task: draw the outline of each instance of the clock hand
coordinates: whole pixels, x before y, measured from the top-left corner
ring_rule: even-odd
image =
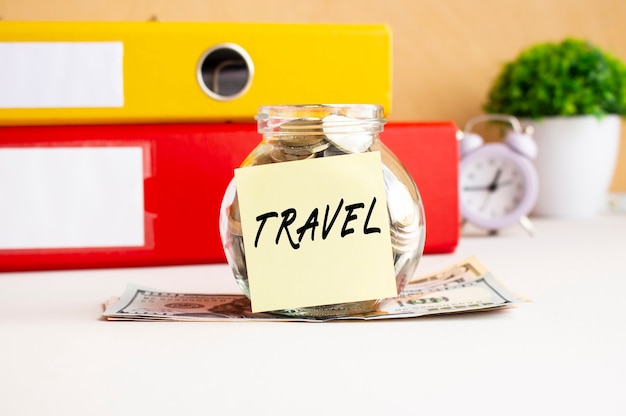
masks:
[[[488,187],[489,192],[493,192],[497,190],[498,186],[498,181],[502,173],[502,169],[500,167],[496,172],[495,176],[491,183]]]
[[[494,192],[498,189],[499,185],[498,181],[502,173],[502,169],[500,168],[499,167],[492,181],[488,187],[487,186],[488,193],[480,209],[482,210],[486,209],[487,206],[491,198],[490,198],[493,192]]]
[[[484,211],[486,208],[491,198],[492,193],[490,191],[486,196],[484,201],[480,208],[480,211]]]
[[[464,186],[463,189],[465,191],[482,191],[495,192],[499,187],[504,186],[510,185],[513,181],[511,179],[500,182],[497,182],[502,174],[502,169],[498,169],[496,173],[494,178],[489,185],[484,186],[480,185],[470,186]]]
[[[497,183],[502,173],[502,169],[498,169],[493,179],[489,185],[483,186],[467,186],[463,187],[463,190],[470,191],[487,191],[492,192],[496,191],[499,186],[509,184],[507,183],[511,181],[506,181],[501,183]]]
[[[462,190],[471,191],[484,191],[489,189],[489,186],[466,186],[462,188],[464,189]]]

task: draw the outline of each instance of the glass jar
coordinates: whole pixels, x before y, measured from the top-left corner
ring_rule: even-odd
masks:
[[[401,292],[415,271],[423,251],[425,236],[424,210],[418,190],[411,176],[394,154],[379,140],[379,133],[384,129],[383,108],[379,105],[359,104],[355,105],[292,105],[260,107],[257,115],[258,131],[263,136],[260,143],[241,164],[241,168],[272,163],[280,163],[320,157],[339,157],[350,153],[380,152],[390,228],[390,239],[392,247],[397,290]],[[250,297],[246,260],[235,181],[233,179],[225,192],[220,211],[220,233],[227,260],[236,281],[246,296]],[[293,316],[345,316],[368,313],[375,310],[380,300],[376,300],[317,306],[274,311],[276,313]]]

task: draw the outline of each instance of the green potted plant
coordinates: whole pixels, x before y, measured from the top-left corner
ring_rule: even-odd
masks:
[[[482,106],[486,112],[508,114],[518,117],[524,126],[532,126],[539,150],[535,164],[540,178],[540,188],[539,197],[534,211],[535,215],[575,218],[589,217],[595,215],[605,202],[608,189],[615,169],[620,139],[620,117],[626,115],[626,66],[621,60],[587,41],[568,38],[558,43],[550,42],[536,44],[523,51],[512,61],[505,63],[489,90],[487,102]]]

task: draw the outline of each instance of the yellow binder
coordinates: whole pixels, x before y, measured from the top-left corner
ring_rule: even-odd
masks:
[[[0,25],[0,125],[24,125],[187,122],[251,120],[259,105],[329,103],[380,103],[389,113],[391,102],[391,51],[389,27],[382,24],[307,24],[135,22],[18,22],[2,21]]]

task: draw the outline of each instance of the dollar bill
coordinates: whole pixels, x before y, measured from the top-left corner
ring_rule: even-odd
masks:
[[[490,272],[481,264],[476,257],[472,256],[462,261],[449,266],[443,269],[430,274],[424,275],[411,279],[403,290],[403,294],[412,294],[425,293],[434,289],[439,290],[443,288],[451,287],[477,278]]]
[[[362,320],[412,318],[431,315],[479,311],[513,306],[526,300],[507,290],[474,256],[438,272],[413,279],[399,296],[382,300],[375,311],[364,314],[339,317],[328,316],[322,317],[293,317],[269,313],[252,313],[249,299],[244,294],[197,294],[165,292],[130,284],[121,297],[111,299],[106,303],[103,318],[110,320],[160,320],[183,321],[224,321],[241,320],[321,322],[335,320]]]

